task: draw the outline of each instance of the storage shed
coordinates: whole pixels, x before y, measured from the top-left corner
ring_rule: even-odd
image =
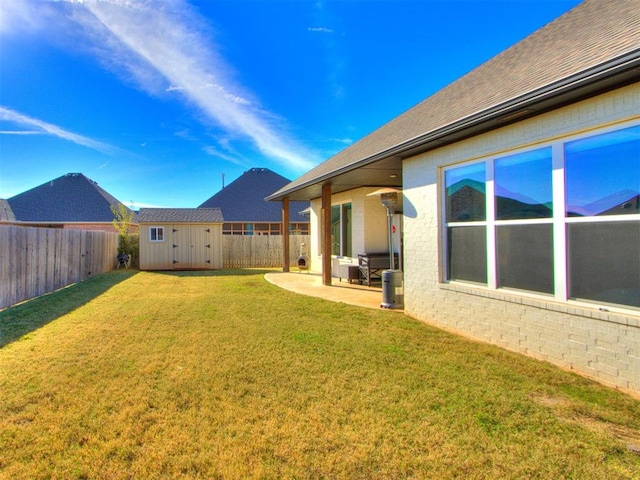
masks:
[[[222,268],[222,231],[223,217],[220,208],[142,208],[139,213],[140,237],[140,270],[195,270],[218,269]]]

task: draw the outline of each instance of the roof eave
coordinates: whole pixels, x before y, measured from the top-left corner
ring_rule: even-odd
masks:
[[[404,158],[435,149],[454,142],[510,124],[589,97],[597,95],[618,87],[640,81],[640,49],[635,49],[625,54],[535,90],[496,105],[396,145],[290,188],[286,186],[266,198],[268,201],[280,200],[318,184],[325,183],[335,177],[389,157],[399,157]]]

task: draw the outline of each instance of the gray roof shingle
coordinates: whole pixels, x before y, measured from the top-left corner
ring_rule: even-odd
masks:
[[[94,181],[79,173],[69,173],[13,197],[7,200],[14,214],[17,221],[30,222],[86,222],[109,223],[115,218],[109,206],[122,203],[103,189]]]
[[[317,180],[329,178],[337,173],[404,145],[408,148],[412,140],[445,131],[451,126],[462,124],[468,120],[541,91],[612,61],[630,56],[636,59],[640,56],[640,0],[585,0],[584,2],[472,71],[311,170],[269,197],[275,199],[297,190]],[[636,81],[640,76],[638,71]]]
[[[289,183],[290,180],[266,168],[251,168],[231,183],[201,204],[199,208],[208,207],[219,207],[222,211],[226,222],[282,222],[282,206],[278,203],[265,201],[266,197]],[[290,202],[290,222],[309,222],[308,218],[297,213],[309,207],[309,202]]]
[[[215,223],[223,223],[224,220],[220,208],[141,208],[138,215],[138,223],[204,223],[208,224]]]

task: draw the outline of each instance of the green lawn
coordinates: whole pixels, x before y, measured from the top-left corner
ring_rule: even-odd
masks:
[[[449,334],[393,312],[359,308],[286,292],[266,282],[258,270],[199,273],[112,272],[0,313],[0,479],[292,478],[369,479],[433,478],[490,479],[640,479],[640,402],[626,395],[543,363]]]

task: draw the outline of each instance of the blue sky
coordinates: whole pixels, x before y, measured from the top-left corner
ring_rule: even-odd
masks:
[[[292,180],[575,6],[579,0],[421,0],[290,0],[191,0],[0,0],[0,198],[8,198],[65,174],[79,171],[126,204],[138,207],[196,207],[221,189],[223,173],[226,185],[252,167],[266,167]]]

